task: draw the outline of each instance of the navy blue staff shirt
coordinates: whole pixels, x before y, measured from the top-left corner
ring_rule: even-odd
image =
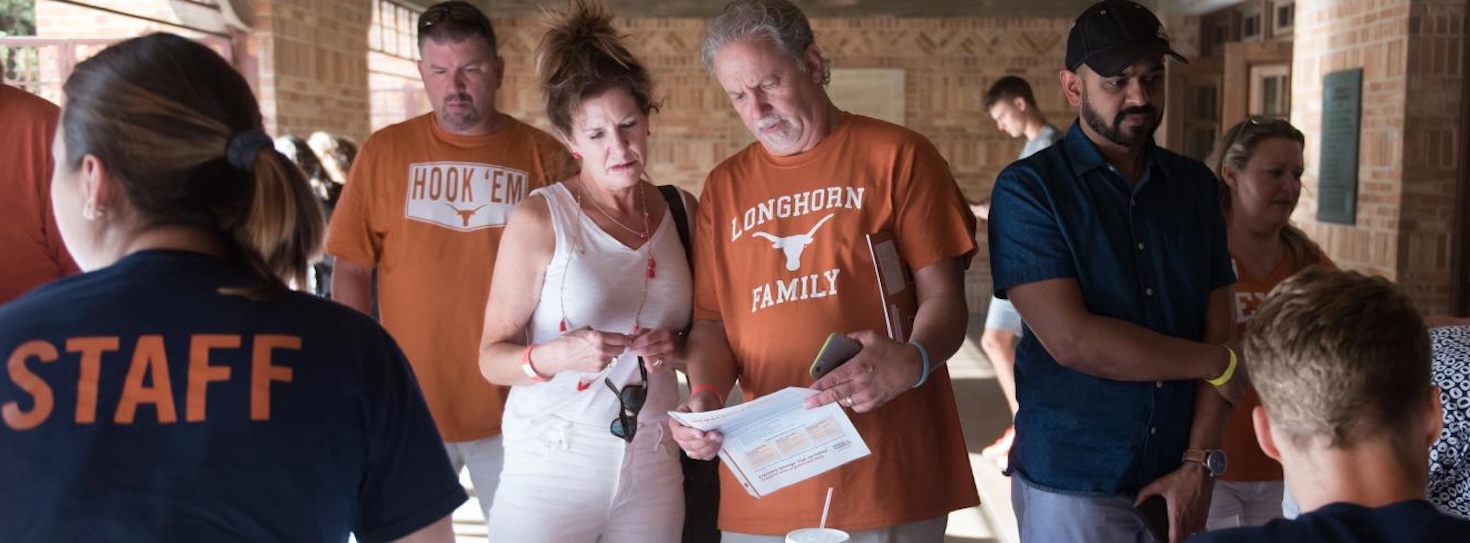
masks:
[[[0,541],[345,541],[350,530],[364,543],[399,539],[448,515],[466,499],[407,362],[387,332],[365,316],[327,300],[292,292],[257,301],[218,292],[221,287],[249,285],[255,281],[222,260],[192,252],[146,251],[133,254],[104,269],[54,282],[0,308],[0,351],[9,373],[0,377]]]
[[[1124,320],[1167,335],[1195,341],[1203,340],[1210,292],[1235,283],[1215,176],[1201,163],[1152,145],[1146,152],[1146,170],[1137,184],[1130,184],[1103,157],[1075,122],[1061,142],[1005,168],[996,181],[989,225],[989,243],[995,295],[1004,299],[1010,287],[1051,279],[1076,279],[1088,312]],[[1010,465],[1015,473],[1043,489],[1084,494],[1133,494],[1152,481],[1178,468],[1187,445],[1195,404],[1196,381],[1122,382],[1096,377],[1060,366],[1029,329],[1017,347],[1016,372],[1018,409]]]

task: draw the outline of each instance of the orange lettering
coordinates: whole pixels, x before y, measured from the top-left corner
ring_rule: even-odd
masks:
[[[502,203],[507,202],[502,193],[503,187],[503,182],[504,172],[497,168],[486,172],[488,179],[490,201],[494,203]]]
[[[104,352],[117,351],[119,347],[119,337],[89,337],[68,339],[66,346],[67,353],[81,353],[75,421],[79,424],[96,423],[96,417],[101,357]]]
[[[412,172],[411,199],[422,199],[426,188],[427,167],[419,166],[413,168]]]
[[[293,376],[293,368],[271,365],[272,349],[282,349],[301,350],[302,340],[299,336],[269,335],[260,335],[255,338],[253,344],[251,390],[251,419],[259,421],[270,420],[270,387],[271,381],[292,382]]]
[[[473,182],[472,182],[474,170],[470,168],[465,168],[464,172],[461,176],[462,184],[461,190],[462,194],[460,202],[474,202],[473,190]]]
[[[203,422],[206,417],[207,393],[208,383],[212,381],[227,381],[231,375],[231,368],[227,366],[209,366],[209,350],[219,348],[239,348],[241,344],[241,335],[214,335],[202,334],[192,336],[191,340],[186,405],[186,422]]]
[[[459,193],[460,181],[460,168],[454,168],[449,168],[445,182],[445,199],[449,202],[457,202]]]
[[[441,167],[435,166],[430,170],[429,174],[428,195],[430,200],[439,200],[444,184],[444,174]]]
[[[517,206],[526,194],[527,177],[524,175],[516,174],[511,176],[507,183],[507,192],[506,203]]]
[[[7,402],[0,409],[0,414],[11,429],[18,430],[29,430],[43,423],[49,416],[54,406],[53,392],[49,385],[26,366],[27,359],[35,357],[41,363],[55,362],[59,356],[57,349],[47,341],[33,340],[22,344],[13,351],[7,363],[8,371],[11,379],[19,388],[28,393],[34,398],[32,409],[24,412],[15,401]]]
[[[139,337],[114,420],[118,424],[131,424],[134,420],[137,407],[144,402],[154,404],[160,423],[177,423],[177,415],[168,371],[163,339],[162,335],[146,335]],[[153,386],[145,388],[144,379],[151,373]]]

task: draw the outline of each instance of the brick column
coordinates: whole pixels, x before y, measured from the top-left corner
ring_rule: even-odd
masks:
[[[1294,56],[1292,121],[1308,135],[1306,189],[1295,218],[1341,267],[1382,275],[1399,283],[1424,313],[1446,312],[1450,302],[1450,246],[1456,202],[1453,197],[1459,147],[1456,129],[1463,97],[1467,5],[1463,0],[1298,0]],[[1361,139],[1359,153],[1358,214],[1355,226],[1317,223],[1317,174],[1320,170],[1322,79],[1328,73],[1353,68],[1363,68]]]
[[[256,23],[248,41],[250,53],[259,60],[258,94],[267,122],[267,130],[274,135],[304,134],[319,130],[341,134],[360,142],[369,134],[370,112],[367,62],[368,54],[367,32],[371,19],[371,4],[361,0],[256,0]]]

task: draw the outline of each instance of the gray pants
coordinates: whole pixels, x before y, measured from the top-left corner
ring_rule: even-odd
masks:
[[[850,543],[943,543],[947,527],[948,515],[927,520],[914,522],[891,527],[850,533]],[[726,531],[722,533],[722,543],[784,543],[785,535],[776,536],[747,534]]]
[[[1017,518],[1020,538],[1023,543],[1046,543],[1055,542],[1078,543],[1110,543],[1121,542],[1152,543],[1156,542],[1133,507],[1132,501],[1122,496],[1082,496],[1051,492],[1029,485],[1020,476],[1012,476],[1011,491],[1013,506]]]

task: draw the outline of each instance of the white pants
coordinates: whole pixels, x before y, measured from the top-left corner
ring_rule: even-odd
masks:
[[[444,445],[452,466],[456,473],[467,468],[482,510],[487,519],[500,480],[502,467],[504,463],[504,451],[501,435],[479,440],[464,442],[445,442]]]
[[[489,541],[527,543],[549,542],[652,543],[679,543],[684,515],[683,478],[677,447],[662,422],[641,424],[631,445],[612,435],[606,425],[596,427],[559,421],[544,426],[540,435],[506,441],[505,465],[488,523]]]
[[[949,517],[945,515],[931,519],[884,528],[849,533],[851,543],[943,543]],[[785,535],[761,535],[730,532],[722,532],[722,543],[784,543]]]
[[[1259,526],[1282,516],[1284,481],[1215,481],[1209,514],[1206,526],[1207,531],[1236,527],[1250,527]]]

